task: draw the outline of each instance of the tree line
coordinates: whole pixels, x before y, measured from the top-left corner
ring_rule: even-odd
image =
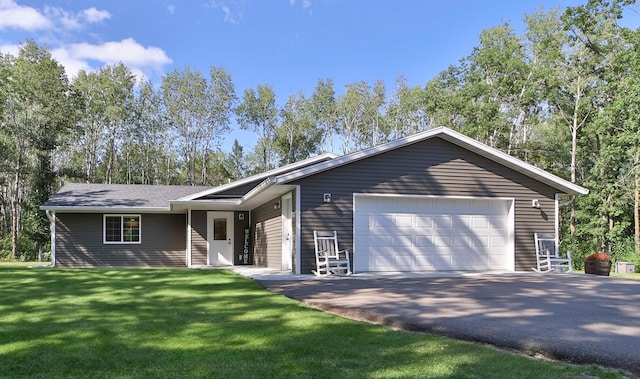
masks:
[[[272,86],[265,83],[237,94],[231,74],[221,67],[211,67],[206,74],[188,67],[167,73],[158,84],[138,80],[124,64],[106,66],[94,72],[82,71],[71,81],[47,49],[30,40],[23,43],[18,56],[0,54],[0,256],[31,259],[48,247],[48,220],[37,208],[64,182],[217,185],[325,152],[343,154],[396,139],[442,124],[590,189],[590,195],[567,199],[562,215],[562,240],[578,256],[597,250],[604,250],[622,259],[638,261],[640,245],[640,31],[619,24],[624,11],[636,3],[631,0],[589,0],[583,5],[525,15],[525,31],[519,35],[508,22],[482,31],[478,43],[469,54],[423,85],[412,86],[400,75],[389,90],[383,80],[347,83],[339,95],[331,78],[320,79],[310,96],[302,92],[291,94],[283,104],[277,100]],[[256,133],[257,144],[248,147],[236,139],[228,152],[220,147],[235,126]]]

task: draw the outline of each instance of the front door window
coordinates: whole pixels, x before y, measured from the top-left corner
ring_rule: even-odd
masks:
[[[223,240],[227,240],[227,219],[225,218],[215,218],[214,221],[214,240],[218,241]]]

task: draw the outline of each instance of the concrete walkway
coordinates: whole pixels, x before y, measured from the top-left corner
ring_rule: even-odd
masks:
[[[626,369],[640,375],[640,282],[599,276],[578,274],[517,274],[469,275],[454,273],[444,276],[431,274],[357,275],[345,278],[319,278],[309,275],[291,275],[267,270],[263,272],[244,272],[270,290],[304,302],[320,309],[348,317],[401,328],[406,330],[430,332],[465,340],[475,341],[518,350],[529,354],[539,353],[556,359],[579,363],[593,363]]]

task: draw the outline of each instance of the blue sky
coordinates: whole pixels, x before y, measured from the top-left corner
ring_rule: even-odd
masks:
[[[410,85],[424,84],[435,75],[468,54],[477,43],[477,36],[484,29],[508,21],[520,29],[523,17],[541,7],[548,9],[583,3],[571,0],[512,0],[496,1],[460,0],[433,1],[429,0],[200,0],[193,1],[147,0],[112,1],[72,0],[39,1],[0,0],[0,51],[17,54],[17,45],[29,37],[50,49],[57,60],[64,64],[71,78],[80,69],[96,69],[102,65],[122,61],[136,72],[158,84],[162,75],[174,69],[188,66],[206,73],[210,66],[222,66],[231,73],[238,91],[263,83],[272,84],[282,103],[291,94],[302,91],[310,95],[318,79],[334,78],[338,94],[342,92],[344,84],[364,80],[372,83],[377,79],[384,79],[390,92],[397,74],[404,75]]]
[[[54,57],[66,67],[71,78],[81,69],[94,70],[103,65],[123,62],[137,74],[159,84],[163,74],[188,66],[206,75],[210,66],[224,67],[232,75],[239,97],[246,88],[268,83],[273,86],[279,103],[283,104],[290,95],[301,91],[310,96],[319,79],[334,78],[337,95],[343,94],[345,84],[365,80],[372,84],[379,78],[385,81],[388,93],[393,92],[395,79],[400,74],[405,76],[409,85],[423,85],[440,72],[470,53],[483,29],[509,21],[520,32],[525,14],[544,9],[579,5],[586,2],[577,0],[386,0],[117,0],[54,0],[48,1],[0,0],[0,52],[17,55],[19,44],[29,38],[50,49]]]

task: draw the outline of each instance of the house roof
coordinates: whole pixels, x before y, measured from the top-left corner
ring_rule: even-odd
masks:
[[[329,153],[284,166],[217,187],[177,186],[81,184],[67,184],[40,208],[44,210],[84,212],[122,211],[135,212],[179,212],[188,208],[195,209],[211,207],[222,210],[250,210],[264,202],[270,200],[295,188],[295,180],[316,174],[373,156],[432,138],[440,138],[485,157],[555,188],[560,192],[573,195],[587,194],[588,190],[457,132],[445,127],[439,127],[387,143],[339,157]],[[252,185],[252,189],[241,195],[225,197],[224,192],[246,185]],[[221,198],[206,198],[218,194]]]
[[[283,166],[239,180],[223,185],[211,188],[210,186],[206,190],[196,193],[190,194],[176,200],[176,202],[186,202],[210,195],[217,194],[248,184],[252,182],[262,181],[270,177],[272,177],[307,167],[336,158],[337,156],[332,153],[325,153],[323,154]]]
[[[400,139],[339,157],[332,160],[280,175],[276,179],[275,184],[288,184],[295,180],[322,172],[373,156],[432,138],[440,138],[499,163],[546,184],[566,194],[576,195],[589,193],[588,189],[582,187],[525,162],[446,127],[438,127]]]
[[[335,158],[336,154],[326,153],[229,183],[218,187],[202,186],[132,185],[112,184],[95,184],[73,183],[67,184],[44,204],[40,208],[44,210],[57,211],[92,212],[116,211],[139,212],[155,212],[182,211],[189,206],[204,207],[212,205],[219,209],[249,209],[270,196],[276,196],[293,187],[281,186],[277,188],[265,188],[263,182],[269,182],[269,178],[273,178],[277,175],[309,166]],[[253,182],[257,183],[254,188],[243,196],[209,200],[196,200],[202,197],[224,192]]]
[[[40,208],[44,210],[61,211],[67,210],[92,212],[93,211],[118,210],[154,212],[163,212],[170,211],[169,201],[203,191],[211,187],[193,186],[146,185],[101,184],[71,183],[65,185],[45,203]]]

